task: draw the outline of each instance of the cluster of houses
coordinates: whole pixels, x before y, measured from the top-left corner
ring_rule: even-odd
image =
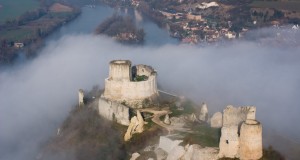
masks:
[[[164,11],[161,11],[162,14],[167,17],[167,19],[171,20],[173,19],[177,19],[177,22],[171,22],[181,27],[185,34],[181,35],[183,44],[184,43],[189,43],[196,44],[203,41],[208,42],[215,42],[223,38],[230,39],[234,39],[238,37],[236,32],[232,31],[229,29],[230,25],[226,26],[222,26],[216,27],[215,24],[209,22],[200,15],[194,15],[190,13],[182,14],[184,13],[172,13]],[[244,28],[239,34],[239,35],[243,35],[248,29]],[[177,38],[180,33],[176,32],[172,35]]]
[[[182,43],[185,43],[196,44],[204,41],[209,43],[213,42],[217,42],[219,40],[224,38],[229,39],[234,39],[237,37],[237,33],[233,31],[230,31],[229,28],[225,27],[221,27],[217,28],[209,25],[206,21],[205,21],[201,23],[197,23],[196,25],[191,25],[188,23],[181,25],[182,29],[187,33],[187,36],[182,39]],[[241,34],[247,31],[247,29],[243,29]]]
[[[131,5],[137,7],[139,6],[140,2],[139,0],[131,0]]]
[[[120,33],[113,37],[113,39],[120,41],[136,41],[137,39],[137,35],[133,33],[129,32],[122,32],[124,33]]]
[[[209,22],[199,14],[192,13],[193,8],[197,8],[203,10],[212,7],[219,7],[219,4],[215,2],[210,2],[208,3],[204,2],[185,9],[186,11],[182,12],[176,11],[172,9],[156,10],[165,16],[169,23],[178,26],[183,30],[179,31],[175,31],[170,35],[180,38],[182,43],[195,44],[203,42],[203,41],[211,43],[211,42],[215,42],[223,38],[232,39],[237,38],[237,33],[230,31],[228,27],[219,27],[217,28]],[[140,0],[131,0],[131,5],[138,7],[140,3]],[[183,0],[180,0],[179,3],[183,3]]]
[[[196,44],[204,42],[211,43],[216,42],[222,39],[234,39],[239,37],[243,37],[243,35],[249,30],[246,28],[242,28],[242,30],[237,33],[231,30],[230,29],[232,25],[230,21],[227,22],[227,25],[223,25],[221,26],[209,19],[205,18],[200,14],[209,8],[217,8],[222,5],[216,2],[212,1],[210,2],[196,3],[192,5],[185,5],[183,8],[179,6],[180,9],[170,9],[166,8],[162,9],[154,9],[161,13],[167,20],[168,26],[176,26],[181,29],[174,30],[169,27],[166,27],[170,29],[171,36],[176,37],[180,39],[182,43],[192,44]],[[142,0],[131,0],[133,6],[138,7]],[[295,25],[291,28],[298,31],[299,25]],[[184,3],[186,0],[178,0],[179,3]],[[253,24],[256,25],[257,21],[253,21]],[[275,25],[279,26],[279,22]],[[194,10],[198,10],[197,12]],[[201,10],[199,13],[198,11]]]

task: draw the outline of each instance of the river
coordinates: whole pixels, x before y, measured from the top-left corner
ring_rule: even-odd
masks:
[[[98,5],[94,7],[96,8],[84,7],[82,9],[82,14],[77,18],[73,21],[63,26],[51,35],[46,39],[46,44],[54,40],[57,40],[62,37],[67,35],[82,34],[92,34],[98,25],[107,18],[112,16],[114,13],[131,16],[136,23],[138,27],[143,28],[146,34],[145,39],[144,45],[149,46],[159,46],[169,44],[178,44],[178,40],[173,38],[169,36],[169,34],[167,30],[161,28],[156,24],[148,18],[144,16],[139,12],[133,9],[114,9],[107,6]]]

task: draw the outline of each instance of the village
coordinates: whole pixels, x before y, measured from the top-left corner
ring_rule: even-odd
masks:
[[[150,15],[160,23],[164,24],[169,31],[171,36],[179,39],[183,43],[190,44],[209,43],[218,42],[222,40],[230,40],[238,38],[243,38],[247,31],[262,27],[272,26],[277,27],[291,22],[283,22],[282,19],[285,15],[291,15],[292,18],[299,17],[299,13],[293,11],[293,15],[288,11],[282,11],[275,9],[269,9],[267,13],[261,9],[256,7],[249,7],[251,1],[242,4],[235,2],[222,3],[214,1],[209,1],[211,2],[181,0],[175,1],[163,1],[161,5],[148,3],[142,0],[131,0],[131,5],[144,12],[151,11]],[[290,29],[294,31],[299,29],[298,23],[294,23]],[[243,13],[235,14],[237,7],[244,9]],[[150,9],[144,9],[150,7]]]

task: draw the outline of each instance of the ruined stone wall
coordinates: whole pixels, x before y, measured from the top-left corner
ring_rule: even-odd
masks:
[[[240,143],[239,156],[241,160],[249,160],[260,159],[263,155],[262,135],[262,126],[258,121],[254,120],[247,120],[241,125],[240,134]]]
[[[80,88],[78,92],[79,100],[79,106],[83,106],[84,104],[84,91],[81,89]]]
[[[223,113],[223,126],[221,130],[221,136],[219,146],[220,149],[219,156],[220,157],[239,158],[243,160],[256,160],[262,158],[262,127],[259,122],[255,120],[256,107],[252,106],[241,107],[235,108],[232,106],[227,106]]]
[[[144,99],[159,95],[158,94],[156,82],[156,77],[154,74],[152,77],[151,75],[147,81],[141,81],[135,82],[129,81],[131,82],[121,81],[112,81],[108,79],[105,80],[105,86],[104,97],[108,99],[117,101],[121,102],[125,101],[124,102],[128,103],[136,101],[143,101]]]
[[[211,117],[210,122],[210,124],[212,128],[221,128],[223,124],[223,116],[221,112],[217,112]]]
[[[103,117],[111,121],[115,121],[120,124],[128,126],[130,123],[130,117],[129,108],[119,103],[110,101],[103,98],[101,98],[99,99],[98,108],[99,114]]]
[[[137,71],[136,70],[138,76],[144,75],[148,77],[151,76],[154,71],[154,69],[152,67],[140,64],[141,65],[137,65],[135,66]]]
[[[219,156],[222,157],[236,158],[238,156],[239,144],[238,126],[237,125],[233,125],[231,126],[223,126],[221,130],[221,136],[219,146],[220,149]]]
[[[240,107],[236,108],[230,105],[226,107],[223,112],[223,126],[240,125],[241,125],[241,123],[247,119],[255,119],[255,116],[256,108],[253,106]]]

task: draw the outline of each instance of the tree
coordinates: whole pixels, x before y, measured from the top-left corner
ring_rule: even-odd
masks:
[[[284,13],[283,12],[278,10],[274,10],[273,18],[277,19],[282,18],[284,17]]]

